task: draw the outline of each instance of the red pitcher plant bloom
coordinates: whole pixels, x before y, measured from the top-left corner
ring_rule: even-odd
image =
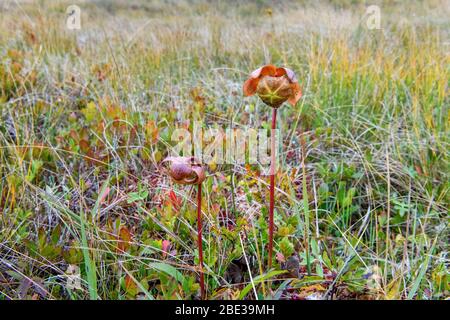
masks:
[[[281,67],[279,68],[273,65],[266,65],[255,70],[250,74],[250,78],[244,83],[243,87],[244,95],[249,96],[256,94],[261,98],[264,103],[273,108],[278,108],[286,101],[294,107],[302,95],[302,92],[295,74],[291,69]]]
[[[274,192],[276,165],[275,152],[275,136],[277,109],[286,101],[294,107],[302,96],[302,92],[295,73],[290,69],[282,67],[277,67],[273,65],[266,65],[253,71],[243,85],[243,92],[245,96],[250,96],[257,94],[265,104],[273,108],[272,115],[271,150],[270,183],[270,195],[269,218],[269,237],[268,260],[268,267],[271,268],[272,264],[273,246],[274,216]]]
[[[200,282],[201,298],[205,299],[205,290],[203,268],[202,230],[201,208],[202,200],[201,194],[202,192],[202,182],[206,179],[205,169],[202,165],[199,160],[193,157],[168,157],[160,163],[165,167],[166,173],[170,176],[175,183],[187,185],[197,185],[198,188],[197,193],[197,237],[199,254],[200,276]]]
[[[172,179],[175,182],[179,184],[198,185],[202,183],[205,179],[205,170],[201,164],[196,158],[192,157],[166,157],[162,162],[163,165],[170,164],[166,169],[168,174]]]

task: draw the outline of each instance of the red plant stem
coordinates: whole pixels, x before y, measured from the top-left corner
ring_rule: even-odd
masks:
[[[197,225],[198,231],[197,229],[198,240],[197,238],[198,244],[199,256],[200,274],[200,278],[201,298],[202,300],[205,299],[205,287],[204,283],[203,264],[203,258],[202,237],[202,219],[201,215],[202,193],[202,186],[201,182],[198,186],[197,199]]]
[[[273,108],[272,118],[271,143],[271,155],[270,178],[270,195],[269,218],[269,232],[268,265],[269,270],[272,266],[273,244],[274,220],[274,191],[275,185],[276,163],[276,153],[275,132],[276,126],[277,108]]]

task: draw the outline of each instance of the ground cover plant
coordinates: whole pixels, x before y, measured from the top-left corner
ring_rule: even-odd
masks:
[[[0,299],[200,299],[200,277],[203,273],[207,299],[446,299],[449,295],[448,245],[449,157],[450,2],[444,0],[412,1],[234,1],[7,1],[0,2]],[[258,165],[244,162],[208,163],[200,194],[196,185],[178,185],[162,170],[161,163],[178,143],[173,138],[180,129],[192,132],[197,124],[204,130],[232,128],[271,130],[271,110],[258,97],[244,97],[242,86],[254,69],[269,64],[294,70],[303,94],[293,107],[287,104],[277,110],[281,144],[275,175],[273,261],[268,267],[270,176]],[[68,6],[76,3],[81,13],[80,29],[68,29]],[[380,9],[380,27],[370,28],[368,6],[374,4]],[[197,238],[197,195],[201,195],[202,241]],[[203,260],[199,258],[199,241],[204,250]]]

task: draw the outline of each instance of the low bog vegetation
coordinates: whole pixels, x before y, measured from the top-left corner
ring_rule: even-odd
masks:
[[[449,296],[448,248],[449,154],[450,5],[448,1],[425,1],[415,4],[380,1],[382,30],[368,30],[364,16],[366,6],[362,1],[286,2],[274,5],[264,0],[232,5],[188,0],[169,5],[158,1],[102,1],[82,2],[82,30],[66,29],[65,1],[7,2],[0,5],[0,272],[0,299],[199,299],[195,187],[174,184],[161,172],[159,164],[173,145],[171,134],[178,128],[191,129],[197,120],[206,127],[270,128],[270,113],[259,99],[242,97],[242,84],[254,68],[269,63],[295,69],[304,95],[295,107],[285,106],[277,111],[284,146],[276,176],[274,254],[273,268],[267,270],[269,179],[257,166],[240,164],[210,165],[203,187],[203,241],[205,284],[208,299],[443,299]]]

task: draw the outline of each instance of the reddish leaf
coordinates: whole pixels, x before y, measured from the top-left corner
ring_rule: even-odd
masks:
[[[173,190],[170,190],[169,194],[169,198],[173,206],[177,209],[181,206],[181,199],[179,199],[176,195]]]
[[[281,252],[277,252],[276,254],[276,258],[279,263],[285,263],[286,261],[285,257],[284,256]]]
[[[169,240],[164,240],[162,241],[162,245],[163,257],[165,258],[168,252],[169,252],[169,248],[171,244]]]
[[[129,230],[124,226],[122,226],[119,231],[118,239],[118,243],[117,248],[120,252],[125,252],[129,249],[131,240],[132,240],[132,236]]]
[[[84,153],[88,153],[90,150],[90,146],[89,142],[83,139],[79,141],[80,150]]]

